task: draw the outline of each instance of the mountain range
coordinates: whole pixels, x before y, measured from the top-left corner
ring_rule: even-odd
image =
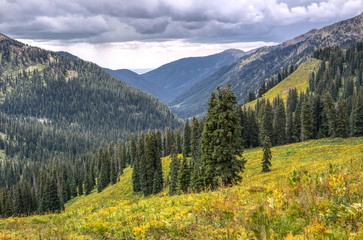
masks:
[[[156,97],[165,103],[170,104],[178,96],[190,90],[192,86],[217,71],[221,68],[230,64],[246,54],[245,52],[235,49],[230,49],[219,53],[202,57],[195,57],[183,58],[161,66],[158,68],[140,75],[136,73],[126,69],[113,70],[105,68],[105,70],[115,77],[128,84],[152,95]]]
[[[131,80],[126,76],[113,74],[114,76],[131,85],[155,96],[165,103],[181,118],[189,118],[195,116],[203,116],[206,111],[207,105],[211,92],[215,90],[217,86],[231,84],[239,103],[243,103],[243,100],[250,91],[256,92],[261,84],[269,78],[275,76],[285,67],[289,65],[299,66],[309,58],[315,49],[331,46],[338,46],[344,48],[363,39],[363,13],[353,18],[330,25],[321,29],[314,29],[295,38],[274,46],[263,47],[246,53],[238,50],[229,50],[210,56],[194,58],[185,58],[164,65],[154,70],[141,75],[142,79],[135,75],[135,80]]]

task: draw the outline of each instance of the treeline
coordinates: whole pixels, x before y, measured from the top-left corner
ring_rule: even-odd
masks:
[[[272,103],[263,99],[258,99],[255,109],[248,109],[244,108],[239,112],[241,123],[244,127],[242,131],[242,135],[245,147],[252,147],[261,146],[266,135],[269,136],[273,145],[279,145],[313,139],[328,137],[339,137],[362,136],[363,122],[358,119],[363,119],[362,104],[362,84],[363,86],[362,75],[363,68],[362,61],[363,56],[362,43],[358,43],[345,50],[335,47],[318,50],[313,54],[314,57],[321,60],[321,65],[319,69],[316,73],[312,73],[309,83],[309,87],[305,93],[298,93],[296,89],[290,89],[286,103],[280,98],[275,98]]]
[[[250,91],[248,94],[245,98],[244,101],[245,104],[249,102],[253,101],[258,98],[260,98],[267,92],[275,86],[294,72],[297,68],[297,66],[291,65],[289,65],[289,66],[282,69],[277,75],[276,79],[273,77],[262,83],[258,90],[257,97],[255,93],[256,92]]]
[[[161,167],[161,157],[169,155],[174,144],[181,153],[183,142],[183,136],[179,129],[175,130],[168,128],[163,131],[149,131],[145,136],[141,133],[137,139],[131,134],[128,142],[121,141],[116,144],[112,142],[105,147],[100,147],[97,153],[92,153],[92,149],[96,149],[99,145],[105,145],[105,142],[87,136],[54,129],[40,124],[17,121],[4,115],[0,115],[0,132],[5,133],[0,139],[1,147],[6,150],[11,157],[7,156],[0,163],[0,216],[4,217],[26,215],[37,213],[56,212],[64,209],[64,204],[72,198],[83,194],[87,195],[95,189],[100,192],[108,186],[116,183],[126,167],[131,166],[136,167],[144,164],[139,164],[140,155],[145,156],[142,161],[149,164],[147,168],[143,168],[147,173],[142,186],[148,189],[145,194],[157,193],[163,189],[164,183]]]
[[[200,121],[194,117],[191,124],[186,120],[183,135],[183,144],[182,148],[176,140],[168,142],[168,146],[171,146],[171,159],[169,175],[163,176],[159,158],[151,157],[161,155],[152,151],[154,149],[158,150],[159,134],[148,133],[144,139],[143,135],[139,136],[136,149],[137,153],[137,160],[135,163],[133,171],[133,186],[134,192],[143,192],[144,195],[154,194],[159,192],[168,185],[169,187],[169,194],[186,193],[190,191],[198,192],[204,189],[215,189],[219,186],[229,186],[240,181],[242,178],[240,174],[243,173],[245,161],[242,155],[243,150],[239,117],[236,110],[240,107],[237,103],[235,94],[230,90],[230,85],[222,89],[218,88],[216,93],[212,93],[206,118]],[[181,149],[183,152],[181,157],[177,156]],[[156,136],[156,141],[149,140],[155,138],[152,136]],[[163,186],[163,177],[166,177],[164,181]]]

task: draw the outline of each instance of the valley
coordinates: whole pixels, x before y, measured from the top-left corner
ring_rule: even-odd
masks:
[[[276,36],[299,25],[320,26],[326,22],[310,18],[280,26],[271,18],[279,32],[262,18],[247,21],[239,18],[240,12],[230,19],[228,11],[213,19],[221,10],[189,12],[188,19],[179,26],[189,5],[169,10],[171,4],[163,1],[147,8],[125,2],[122,9],[104,3],[100,5],[94,1],[75,15],[86,18],[77,20],[85,29],[75,24],[65,32],[59,31],[68,24],[65,15],[54,21],[51,30],[39,31],[50,22],[51,17],[40,17],[41,25],[31,31],[36,21],[28,21],[29,32],[10,31],[19,41],[0,33],[0,239],[283,239],[288,240],[317,239],[363,239],[363,12],[353,14],[334,23],[332,19],[320,29],[313,29],[288,40],[273,42]],[[136,68],[141,62],[156,61],[180,50],[200,49],[201,54],[177,59],[142,74],[123,68],[109,68],[127,60]],[[62,46],[98,62],[98,57],[106,63],[102,67],[67,51]],[[44,41],[53,51],[22,43],[22,35],[27,42],[38,43]],[[150,61],[143,52],[147,47],[154,54]],[[0,3],[0,9],[11,9],[12,3]],[[68,3],[66,13],[79,3]],[[34,34],[34,42],[27,38],[25,34]],[[290,7],[288,12],[293,13],[301,8]],[[245,46],[245,52],[230,46]],[[227,45],[226,50],[210,51]],[[145,69],[151,66],[146,65],[137,69]],[[289,5],[282,3],[275,8]],[[304,10],[310,11],[314,4]]]

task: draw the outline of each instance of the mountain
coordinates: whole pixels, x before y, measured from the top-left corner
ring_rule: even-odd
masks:
[[[232,63],[241,57],[245,55],[245,52],[235,49],[230,49],[217,54],[201,57],[196,57],[184,58],[164,65],[156,69],[141,75],[143,77],[147,80],[163,87],[165,91],[168,95],[164,97],[162,92],[154,95],[166,103],[170,103],[177,96],[189,90],[190,87],[217,71],[221,68]]]
[[[158,96],[158,98],[162,101],[166,99],[167,99],[167,95],[168,95],[164,89],[155,83],[147,80],[145,78],[138,74],[130,70],[126,69],[113,70],[105,68],[103,69],[108,72],[108,73],[129,85],[140,90],[150,94],[154,96]]]
[[[363,13],[358,16],[326,27],[319,30],[314,29],[298,37],[275,46],[263,47],[245,55],[230,65],[224,67],[210,76],[205,78],[194,85],[187,91],[177,97],[169,105],[178,116],[184,118],[191,117],[195,115],[203,115],[206,111],[207,105],[211,92],[215,90],[217,86],[231,84],[239,102],[241,102],[250,91],[256,91],[263,81],[277,73],[284,67],[291,64],[295,65],[299,65],[306,61],[311,55],[315,49],[324,47],[337,45],[343,48],[347,48],[350,44],[363,40]]]
[[[65,57],[57,53],[29,46],[9,38],[4,35],[0,35],[0,112],[10,116],[35,119],[60,128],[83,132],[87,132],[113,140],[121,138],[127,138],[130,132],[145,131],[150,129],[170,127],[174,128],[182,126],[180,120],[162,103],[157,99],[120,81],[112,76],[95,64],[76,58]]]
[[[68,52],[64,51],[58,51],[57,53],[62,56],[69,58],[71,60],[75,60],[80,59],[80,58]]]

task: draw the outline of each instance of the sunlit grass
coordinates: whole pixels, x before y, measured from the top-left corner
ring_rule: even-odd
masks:
[[[304,63],[290,75],[278,84],[263,95],[259,100],[264,99],[268,99],[271,103],[275,97],[279,96],[286,102],[288,94],[290,89],[296,88],[298,92],[305,92],[309,85],[309,79],[312,72],[316,72],[320,65],[320,60],[319,60],[313,58],[308,61]],[[247,107],[251,107],[253,108],[256,104],[258,100],[255,100],[244,105]]]
[[[70,239],[224,239],[283,239],[345,239],[362,239],[363,233],[363,137],[346,139],[322,139],[271,148],[273,153],[271,172],[261,174],[261,164],[262,152],[260,148],[245,150],[244,157],[248,160],[241,184],[230,188],[221,187],[218,191],[174,196],[167,196],[167,190],[157,195],[145,198],[139,194],[132,193],[131,175],[132,169],[126,169],[119,182],[100,193],[93,192],[89,195],[76,198],[67,203],[65,213],[19,218],[11,218],[0,220],[0,238],[11,239],[23,238],[38,239],[63,238]],[[163,159],[164,177],[167,177],[171,158],[167,157]]]

